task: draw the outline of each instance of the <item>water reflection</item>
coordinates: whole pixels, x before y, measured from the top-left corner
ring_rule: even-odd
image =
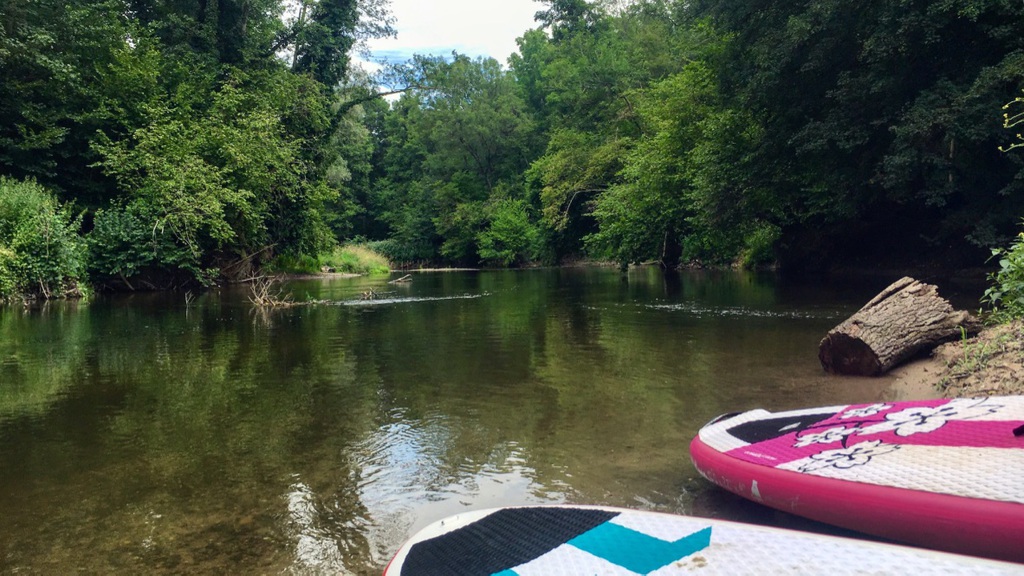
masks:
[[[466,295],[423,297],[400,297],[376,296],[369,298],[361,296],[359,300],[342,301],[341,304],[348,306],[383,306],[408,303],[466,299],[474,299],[486,296],[486,294],[468,294]]]
[[[387,553],[393,552],[396,546],[411,533],[441,517],[463,511],[467,506],[484,507],[505,505],[509,502],[535,503],[564,501],[570,486],[563,481],[539,482],[535,471],[529,465],[530,458],[516,442],[511,441],[494,446],[479,445],[474,451],[457,447],[453,441],[454,430],[461,425],[438,414],[419,421],[397,420],[374,430],[364,441],[356,443],[345,455],[357,472],[354,481],[360,500],[370,515],[384,531],[375,535],[377,541],[388,541]]]
[[[382,278],[308,280],[289,286],[296,300],[328,302],[253,312],[243,289],[209,292],[190,302],[173,293],[100,299],[89,304],[0,311],[0,572],[234,573],[375,574],[409,533],[439,518],[471,508],[549,502],[604,504],[768,521],[697,479],[685,449],[699,426],[721,412],[760,406],[777,409],[813,404],[876,400],[884,382],[825,378],[816,362],[816,345],[824,332],[878,290],[837,292],[782,283],[772,276],[728,272],[665,274],[656,269],[636,269],[624,277],[613,269],[581,269],[495,272],[421,273],[399,289]],[[371,289],[385,298],[359,301]]]
[[[330,525],[321,526],[321,518],[324,514],[317,504],[317,496],[308,486],[297,479],[289,488],[287,496],[288,524],[295,537],[295,563],[293,567],[297,573],[312,570],[319,572],[340,572],[344,567],[343,557],[336,534],[330,529]]]
[[[714,316],[761,317],[767,318],[818,319],[828,319],[840,321],[844,318],[835,311],[794,310],[770,310],[741,307],[708,307],[699,302],[688,302],[673,304],[648,304],[647,308],[683,312],[698,317]]]

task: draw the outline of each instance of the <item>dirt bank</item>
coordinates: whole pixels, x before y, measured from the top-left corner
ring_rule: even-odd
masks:
[[[929,357],[912,361],[889,372],[885,377],[892,381],[888,394],[892,400],[1024,394],[1024,322],[1017,321],[1012,323],[987,328],[976,337],[944,344],[935,349]]]

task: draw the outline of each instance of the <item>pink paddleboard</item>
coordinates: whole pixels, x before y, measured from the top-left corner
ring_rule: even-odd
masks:
[[[1012,396],[849,405],[774,413],[758,410],[722,417],[703,427],[691,444],[691,456],[698,471],[710,481],[741,496],[793,514],[898,541],[946,551],[1024,562],[1024,396]]]

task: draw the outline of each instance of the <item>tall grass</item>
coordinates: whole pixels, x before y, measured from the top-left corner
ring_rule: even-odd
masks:
[[[391,264],[385,256],[363,245],[356,245],[352,244],[336,248],[329,254],[321,255],[319,259],[321,266],[328,266],[337,272],[361,274],[386,274],[390,272]]]
[[[362,244],[351,244],[337,247],[327,253],[323,253],[315,257],[307,255],[294,256],[288,255],[279,255],[265,268],[265,272],[273,274],[316,274],[328,270],[341,273],[362,274],[388,274],[391,269],[391,264],[386,257]]]

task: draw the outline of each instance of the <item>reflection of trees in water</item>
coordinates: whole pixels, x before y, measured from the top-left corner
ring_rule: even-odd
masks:
[[[803,341],[810,342],[809,364],[820,333],[797,318],[702,316],[648,304],[696,301],[705,306],[772,307],[772,282],[742,273],[683,273],[667,278],[659,270],[565,269],[561,270],[419,274],[401,293],[405,301],[362,307],[319,305],[273,309],[267,322],[254,316],[243,292],[208,293],[187,304],[178,294],[101,300],[84,307],[25,313],[4,309],[0,317],[0,510],[20,520],[0,526],[0,564],[129,572],[238,571],[257,572],[338,570],[374,573],[414,527],[466,508],[565,500],[686,511],[694,475],[684,448],[698,427],[713,416],[777,393],[777,375],[762,368],[770,363],[791,370]],[[309,298],[346,301],[365,288],[367,279],[311,285]],[[292,287],[301,300],[305,286]],[[785,394],[804,394],[790,385]]]
[[[143,548],[128,565],[145,572],[161,567],[185,569],[216,565],[241,570],[255,550],[254,569],[272,561],[285,568],[293,561],[278,551],[299,544],[287,542],[288,473],[331,465],[364,419],[360,389],[352,383],[353,372],[344,355],[330,348],[324,337],[297,338],[245,321],[245,308],[192,305],[186,321],[185,310],[157,310],[139,306],[114,307],[94,306],[66,316],[44,315],[14,327],[8,315],[0,319],[1,330],[20,333],[4,340],[5,357],[17,356],[20,381],[6,380],[46,399],[37,403],[38,428],[46,431],[47,439],[11,432],[0,451],[0,480],[14,487],[9,493],[53,514],[54,505],[68,512],[61,537],[82,554],[67,566],[113,570],[102,550],[126,541]],[[19,524],[22,529],[1,539],[25,558],[49,556],[48,539],[33,538],[43,526]],[[8,401],[0,418],[25,418],[21,405]],[[154,534],[138,525],[155,514],[163,528]],[[325,484],[342,491],[349,474],[341,473]],[[77,527],[85,524],[110,528],[85,537]],[[356,529],[345,540],[349,550],[359,548]],[[55,493],[76,494],[68,502],[49,500]],[[111,502],[103,511],[90,508],[89,502]],[[282,324],[302,324],[302,318],[285,318]],[[206,544],[196,540],[198,533],[211,536]],[[41,465],[25,467],[30,459]]]
[[[78,376],[76,372],[87,361],[83,356],[85,350],[79,345],[89,332],[88,308],[76,301],[48,301],[28,307],[13,306],[0,306],[0,424],[9,419],[45,412],[49,403],[65,392]]]

